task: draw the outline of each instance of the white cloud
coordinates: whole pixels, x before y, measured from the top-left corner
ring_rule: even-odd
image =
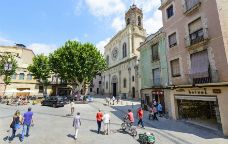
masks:
[[[0,45],[6,46],[10,45],[14,45],[15,42],[12,40],[2,37],[0,37]]]
[[[106,38],[106,39],[97,43],[96,46],[101,53],[104,54],[104,46],[109,42],[111,38]]]
[[[50,45],[48,44],[34,43],[28,46],[28,48],[32,50],[33,50],[33,51],[36,55],[39,54],[43,53],[43,54],[47,55],[57,49],[59,47],[57,45],[51,44]]]
[[[142,8],[142,9],[144,13],[148,13],[152,11],[157,10],[160,4],[161,4],[160,0],[136,0],[136,3],[138,7]]]
[[[144,26],[147,31],[148,34],[154,33],[159,30],[162,26],[163,25],[162,22],[162,15],[161,11],[157,10],[156,10],[151,17],[147,17],[144,22]]]
[[[117,32],[122,29],[123,29],[124,25],[124,19],[120,17],[115,17],[112,23],[112,26],[116,31]]]
[[[122,0],[85,0],[85,1],[88,6],[91,13],[92,14],[95,16],[99,17],[102,16],[109,16],[115,14],[123,13],[125,9],[125,5]]]

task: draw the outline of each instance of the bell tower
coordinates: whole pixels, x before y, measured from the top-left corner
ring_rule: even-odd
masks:
[[[133,3],[132,7],[131,5],[130,8],[125,14],[125,18],[126,26],[131,25],[138,26],[142,28],[143,28],[143,14],[141,9],[140,9]]]

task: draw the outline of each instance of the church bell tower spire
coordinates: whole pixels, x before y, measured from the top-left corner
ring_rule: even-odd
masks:
[[[130,8],[125,14],[125,18],[126,26],[131,25],[137,26],[143,28],[143,14],[142,10],[137,7],[135,3],[135,0],[132,0],[133,4],[132,2],[132,6],[130,6]]]

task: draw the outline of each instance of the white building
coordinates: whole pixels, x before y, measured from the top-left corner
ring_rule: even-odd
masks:
[[[102,94],[109,96],[120,96],[123,98],[139,98],[139,93],[140,88],[138,72],[138,60],[139,52],[136,50],[145,39],[146,37],[146,32],[143,27],[143,15],[142,10],[137,7],[134,3],[126,13],[125,16],[126,27],[115,35],[105,47],[104,55],[106,59],[108,65],[108,69],[102,74],[102,88],[103,86]]]

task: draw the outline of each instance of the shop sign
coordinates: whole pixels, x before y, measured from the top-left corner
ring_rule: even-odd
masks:
[[[213,89],[213,93],[218,94],[222,93],[221,92],[221,89]]]
[[[185,90],[183,89],[177,89],[176,92],[185,92]]]
[[[189,94],[199,94],[200,95],[205,94],[206,96],[207,92],[207,89],[205,88],[203,89],[189,89]]]

